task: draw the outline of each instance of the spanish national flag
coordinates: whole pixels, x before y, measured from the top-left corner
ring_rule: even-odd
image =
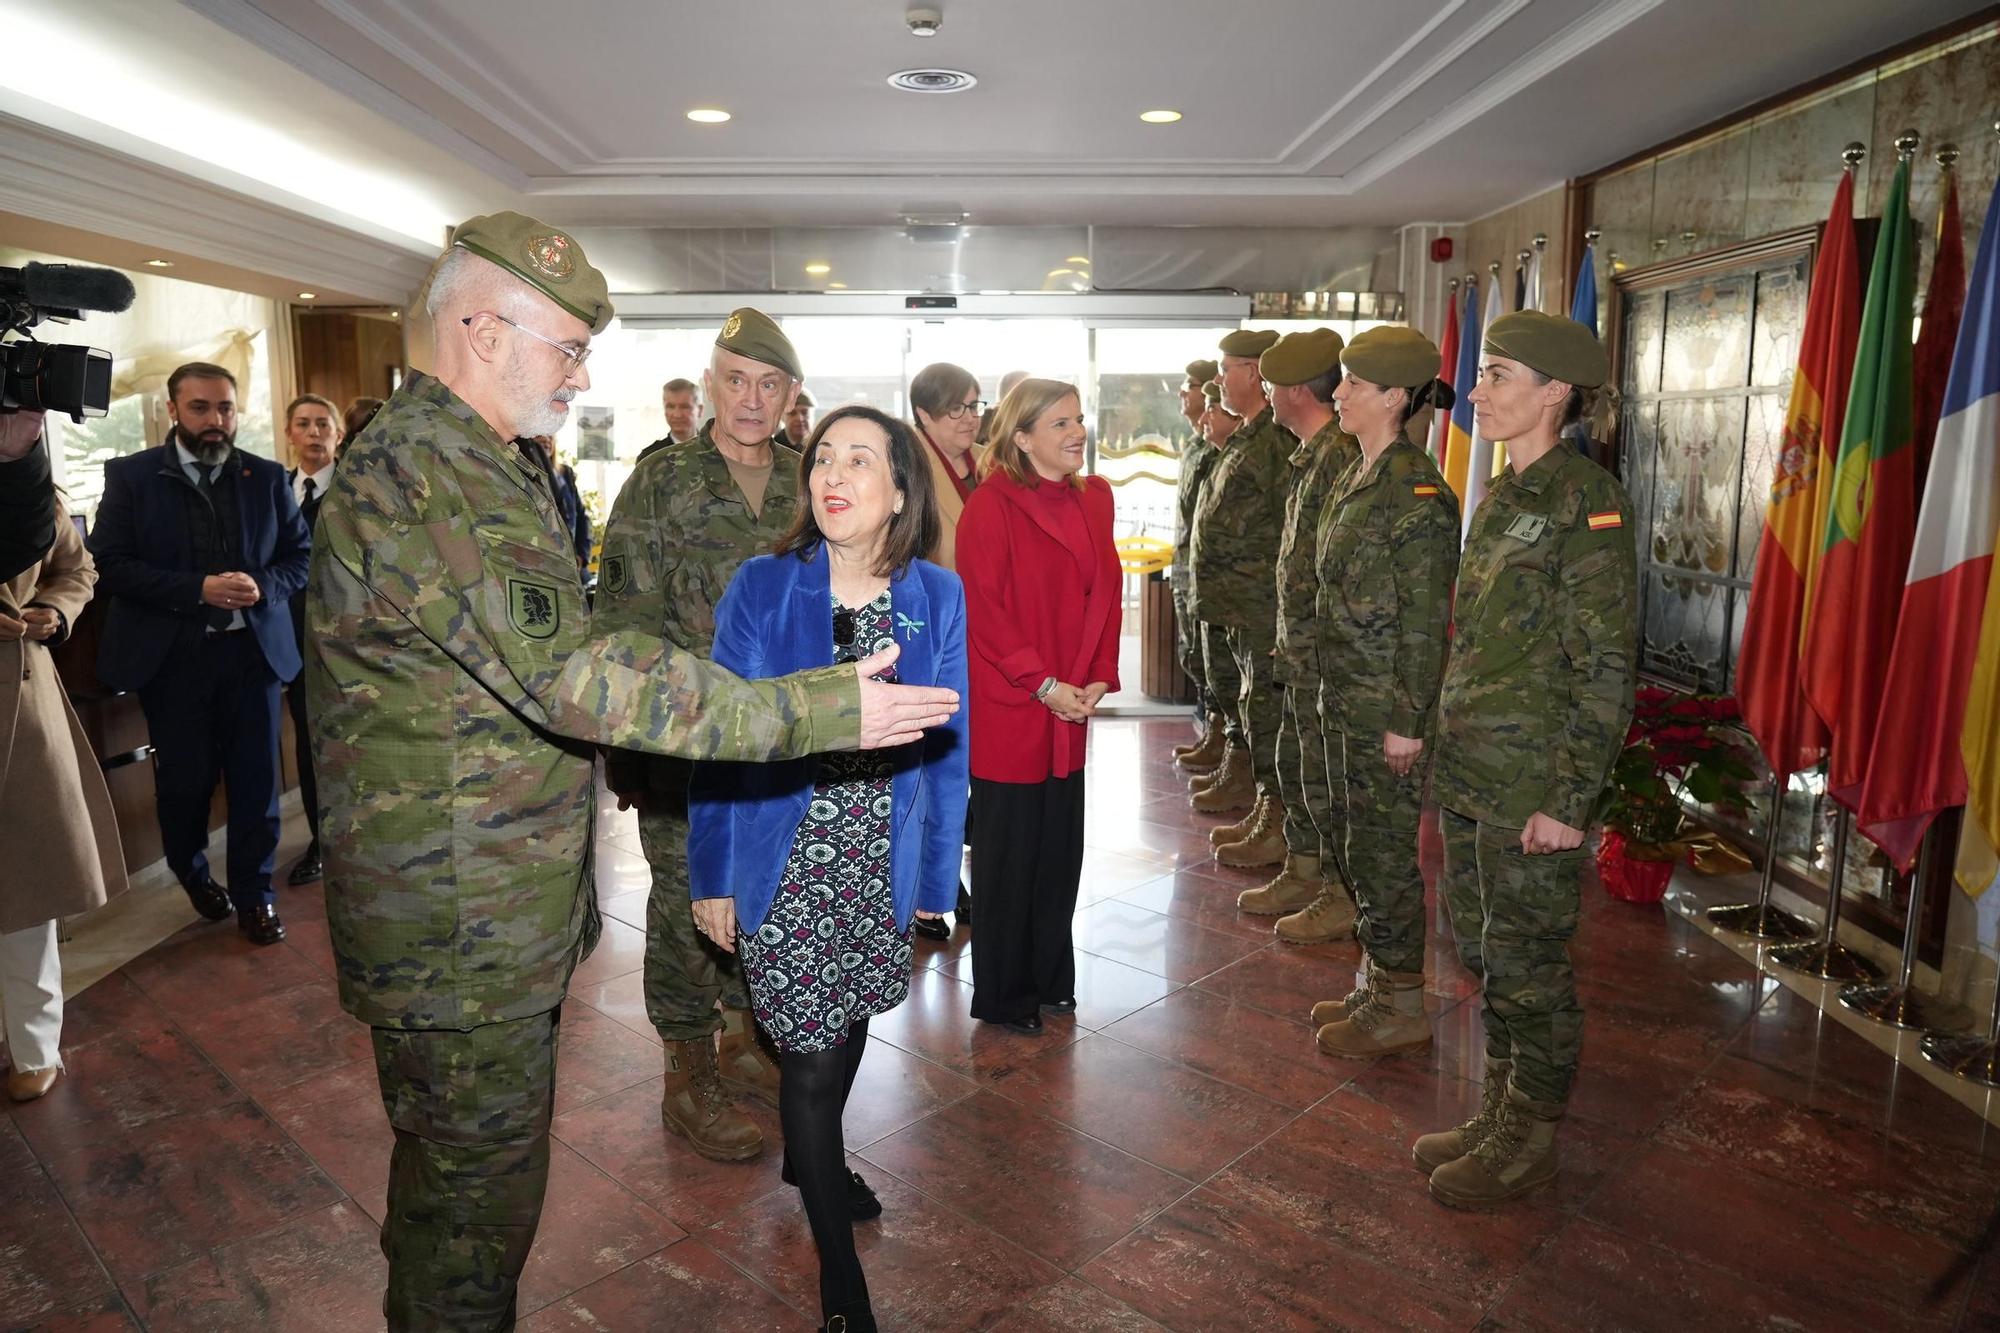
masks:
[[[1441,464],[1447,483],[1459,497],[1464,498],[1473,431],[1473,409],[1468,396],[1476,384],[1480,350],[1481,332],[1476,278],[1468,274],[1463,301],[1463,316],[1458,322],[1458,354],[1452,382],[1457,397],[1446,427],[1444,456]]]

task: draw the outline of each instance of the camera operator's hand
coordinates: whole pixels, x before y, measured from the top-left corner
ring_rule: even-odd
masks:
[[[253,606],[261,599],[261,592],[254,580],[244,573],[230,572],[203,577],[202,600],[208,605],[219,608],[237,610]]]
[[[12,642],[20,640],[27,636],[28,627],[25,621],[8,611],[0,610],[0,641]]]
[[[41,438],[44,413],[38,410],[0,413],[0,462],[15,461],[27,455]]]

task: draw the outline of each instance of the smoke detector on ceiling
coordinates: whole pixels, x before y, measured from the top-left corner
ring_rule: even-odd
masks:
[[[906,14],[906,23],[912,35],[921,38],[935,37],[941,27],[943,15],[938,8],[926,6],[917,6],[909,9]]]

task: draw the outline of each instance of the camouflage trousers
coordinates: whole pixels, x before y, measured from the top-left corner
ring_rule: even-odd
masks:
[[[1429,746],[1407,776],[1399,777],[1390,770],[1383,754],[1381,732],[1368,736],[1331,729],[1327,743],[1344,751],[1344,806],[1347,829],[1345,865],[1358,909],[1357,937],[1369,956],[1387,970],[1410,973],[1423,971],[1425,964],[1425,892],[1418,861],[1418,834],[1429,755]]]
[[[1203,657],[1201,626],[1190,614],[1184,587],[1176,584],[1173,591],[1173,602],[1175,614],[1176,660],[1195,688],[1200,711],[1203,718],[1216,711],[1207,684],[1207,675]]]
[[[737,958],[718,949],[698,931],[693,921],[687,863],[688,822],[684,793],[663,794],[655,788],[638,820],[641,846],[651,872],[642,986],[648,1017],[665,1041],[686,1041],[710,1036],[723,1025],[717,1002],[731,1008],[750,1010],[752,1001]]]
[[[1209,698],[1225,719],[1225,733],[1229,743],[1241,746],[1245,744],[1239,703],[1242,678],[1229,644],[1228,631],[1217,623],[1198,621],[1204,678]]]
[[[1529,1099],[1564,1104],[1578,1065],[1583,1020],[1567,946],[1576,929],[1580,907],[1580,875],[1587,849],[1540,855],[1524,854],[1519,844],[1521,830],[1480,823],[1446,809],[1440,811],[1443,846],[1442,888],[1462,963],[1482,982],[1484,1031],[1488,1058],[1513,1060],[1512,1083]]]
[[[385,1313],[393,1330],[502,1330],[514,1328],[516,1286],[535,1237],[547,1184],[559,1011],[459,1031],[374,1028],[372,1034],[380,1092],[395,1134],[381,1247],[390,1263]]]
[[[1327,750],[1316,712],[1316,686],[1286,686],[1282,687],[1283,705],[1275,757],[1279,794],[1284,803],[1284,833],[1287,850],[1294,855],[1320,858],[1326,878],[1338,878],[1339,844],[1326,841],[1322,833],[1335,827],[1334,803],[1339,795],[1330,783]]]
[[[1228,642],[1240,676],[1239,713],[1259,795],[1277,796],[1279,790],[1276,751],[1283,709],[1283,690],[1276,678],[1276,667],[1271,653],[1274,633],[1231,628],[1227,632]]]

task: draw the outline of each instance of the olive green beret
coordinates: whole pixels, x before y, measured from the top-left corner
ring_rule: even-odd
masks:
[[[1440,366],[1440,351],[1432,341],[1413,328],[1386,325],[1372,328],[1357,335],[1347,346],[1341,357],[1342,366],[1358,377],[1386,388],[1414,388],[1437,376]]]
[[[1219,372],[1218,363],[1212,359],[1198,359],[1188,363],[1185,369],[1187,380],[1196,386],[1200,386],[1215,378]]]
[[[795,348],[776,322],[762,312],[750,307],[741,307],[732,312],[723,325],[715,342],[715,346],[784,371],[795,380],[803,380],[803,374]]]
[[[809,407],[816,406],[816,400],[804,386],[800,386],[796,393],[794,400],[794,406],[805,406]]]
[[[1318,328],[1286,334],[1259,357],[1259,373],[1264,381],[1273,385],[1300,385],[1334,372],[1341,362],[1343,339],[1333,329]]]
[[[517,212],[506,211],[470,218],[455,228],[449,242],[509,271],[588,325],[594,334],[606,329],[614,314],[604,274],[587,261],[581,246],[565,232]]]
[[[1211,380],[1202,385],[1202,391],[1205,401],[1212,406],[1222,404],[1222,389],[1219,381]]]
[[[1567,318],[1530,310],[1499,316],[1486,330],[1483,351],[1523,363],[1544,375],[1579,388],[1598,387],[1609,377],[1608,354],[1595,335],[1579,322]]]
[[[1257,358],[1279,340],[1279,334],[1270,330],[1236,330],[1225,335],[1218,344],[1218,349],[1223,356]]]

